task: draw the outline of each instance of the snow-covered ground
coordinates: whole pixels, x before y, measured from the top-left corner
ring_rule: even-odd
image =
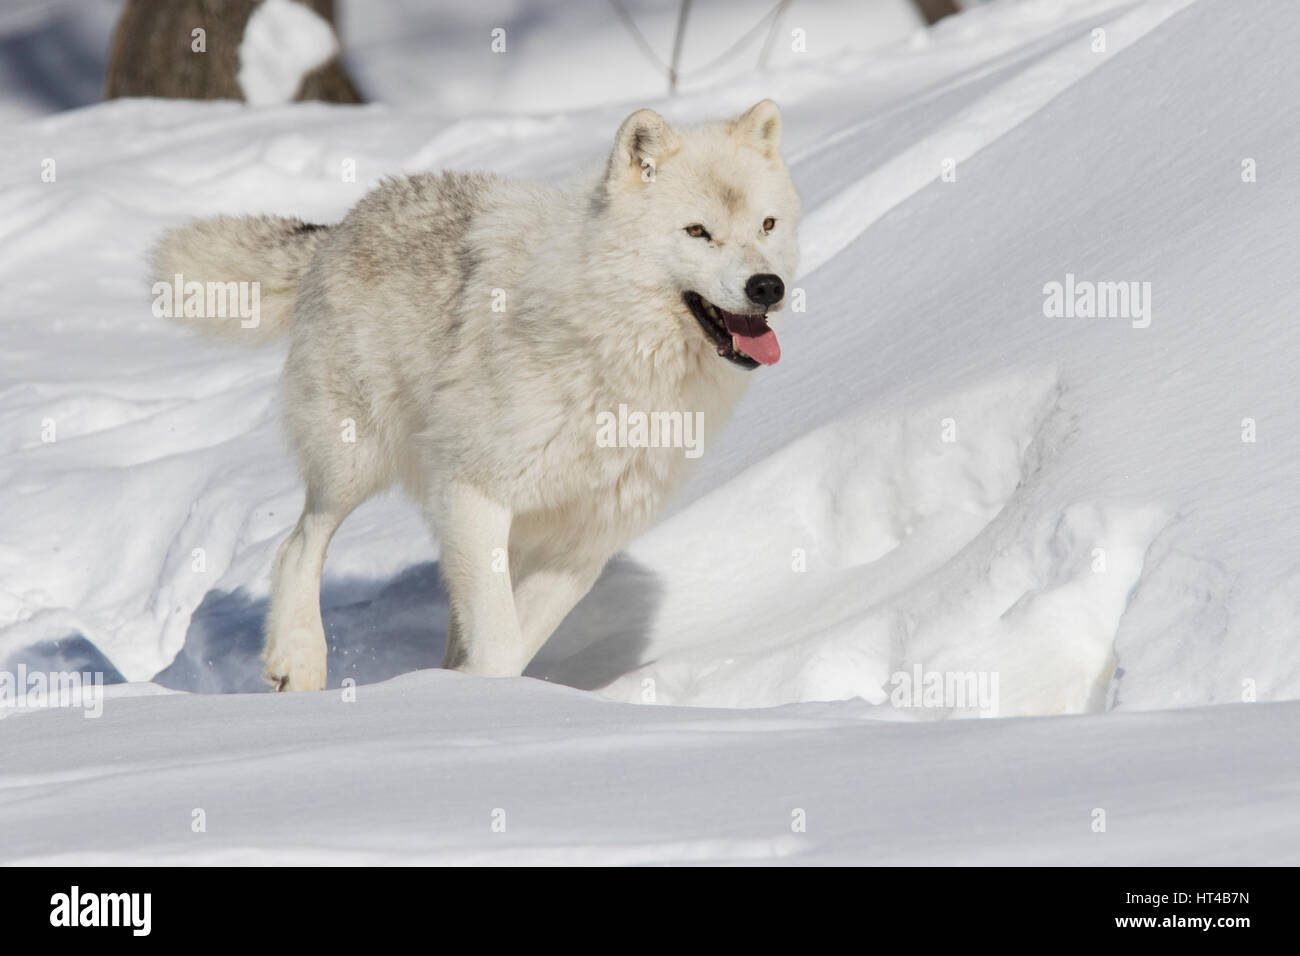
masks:
[[[121,101],[8,124],[0,160],[0,671],[103,671],[112,681],[101,714],[0,706],[0,831],[0,861],[123,862],[1300,862],[1300,563],[1292,395],[1300,353],[1297,282],[1300,128],[1286,118],[1300,88],[1300,8],[1287,0],[1032,0],[989,4],[882,47],[807,27],[807,54],[788,50],[802,10],[794,3],[767,72],[737,71],[668,99],[617,69],[638,55],[617,21],[591,23],[561,4],[535,20],[533,47],[490,53],[491,10],[443,37],[463,83],[499,70],[472,95],[418,81],[368,108]],[[436,546],[399,497],[370,502],[344,525],[329,552],[323,596],[333,690],[294,697],[259,694],[257,652],[271,557],[298,514],[302,494],[279,422],[277,379],[284,349],[249,352],[202,342],[152,316],[143,256],[161,229],[196,214],[272,212],[335,220],[382,175],[447,167],[561,178],[604,152],[621,117],[646,104],[683,123],[742,109],[764,95],[783,105],[786,153],[804,197],[805,312],[785,317],[780,365],[759,371],[737,415],[666,517],[618,558],[521,680],[485,681],[437,671],[445,625]],[[371,92],[418,68],[436,39],[393,18],[344,25],[349,62]],[[1049,317],[1051,284],[1133,283],[1134,298],[1120,317]],[[703,61],[767,8],[700,20],[687,50]],[[602,91],[568,73],[550,89],[519,79],[595,58],[611,81]],[[932,675],[986,691],[986,700],[918,707]],[[673,4],[630,4],[666,56]]]

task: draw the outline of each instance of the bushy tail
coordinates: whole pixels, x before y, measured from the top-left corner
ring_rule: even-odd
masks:
[[[262,345],[285,333],[293,316],[298,288],[320,240],[329,229],[293,218],[263,216],[259,217],[220,217],[198,221],[165,232],[154,250],[153,265],[155,314],[171,316],[178,323],[249,345]]]

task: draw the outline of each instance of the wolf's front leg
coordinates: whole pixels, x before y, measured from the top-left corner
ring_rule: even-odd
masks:
[[[522,573],[515,591],[515,600],[522,634],[526,666],[577,603],[589,592],[599,575],[604,562],[592,561],[582,565],[568,567],[534,568]]]
[[[441,538],[441,572],[450,597],[450,624],[443,666],[482,676],[520,676],[527,661],[515,608],[507,556],[512,515],[509,509],[468,485],[458,484],[447,490],[439,502],[434,518]]]

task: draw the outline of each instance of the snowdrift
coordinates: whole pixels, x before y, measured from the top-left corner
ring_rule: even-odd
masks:
[[[1284,119],[1300,83],[1300,13],[1286,2],[1059,2],[980,7],[887,50],[807,60],[676,99],[531,114],[442,115],[428,110],[117,101],[14,126],[0,149],[0,482],[8,493],[0,534],[0,667],[103,671],[116,681],[101,720],[26,711],[0,726],[0,787],[43,795],[0,812],[0,859],[50,859],[54,828],[78,861],[490,860],[487,806],[527,806],[524,833],[501,841],[516,862],[770,859],[981,862],[1296,861],[1291,704],[1239,704],[1300,698],[1300,563],[1293,473],[1300,451],[1290,400],[1295,375],[1300,128]],[[324,600],[332,685],[357,680],[357,701],[253,697],[270,559],[298,513],[302,495],[279,424],[277,378],[283,352],[215,348],[151,317],[143,258],[161,229],[193,215],[271,213],[335,220],[382,175],[450,166],[559,178],[602,151],[624,113],[648,104],[683,123],[742,108],[764,95],[784,106],[788,157],[805,198],[805,312],[785,316],[781,365],[758,371],[748,396],[669,514],[618,558],[533,664],[527,680],[488,683],[435,672],[446,628],[435,543],[401,499],[371,502],[344,524],[326,562]],[[899,703],[900,674],[995,677],[997,706]],[[188,846],[190,807],[224,802],[222,834]],[[791,835],[790,811],[813,802],[823,815],[814,834]],[[1093,807],[1120,813],[1122,838],[1088,830]],[[944,717],[1085,714],[1090,720],[952,721]],[[278,794],[238,804],[240,786],[275,778]],[[1121,713],[1226,703],[1238,706],[1154,714]],[[346,762],[347,797],[324,775]],[[1052,314],[1055,285],[1069,290],[1066,314]],[[437,825],[426,825],[430,792],[440,793]],[[176,832],[148,835],[160,813]]]

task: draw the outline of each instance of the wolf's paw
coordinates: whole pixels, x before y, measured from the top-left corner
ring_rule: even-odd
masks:
[[[285,666],[280,663],[268,662],[263,672],[264,678],[274,691],[309,691],[325,689],[326,675],[325,667],[305,666]]]
[[[311,691],[324,689],[326,685],[327,659],[326,647],[323,635],[315,638],[308,634],[295,632],[288,642],[274,647],[268,646],[265,654],[263,675],[274,691]]]

